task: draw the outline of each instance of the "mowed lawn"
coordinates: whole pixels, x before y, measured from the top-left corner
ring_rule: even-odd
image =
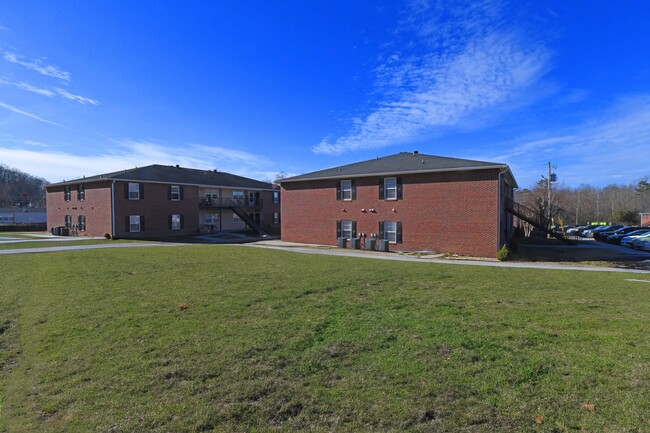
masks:
[[[192,245],[166,248],[109,249],[0,257],[0,431],[17,432],[193,432],[216,431],[341,432],[532,431],[645,432],[650,428],[650,284],[625,279],[650,279],[648,275],[613,273],[490,268],[320,256],[242,247]]]

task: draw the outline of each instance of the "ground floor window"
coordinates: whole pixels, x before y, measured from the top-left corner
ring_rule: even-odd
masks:
[[[239,216],[235,214],[233,214],[233,222],[237,223],[241,222],[241,220]]]
[[[70,215],[65,215],[64,222],[64,226],[69,229],[73,228],[72,227],[72,216]]]
[[[280,216],[279,212],[274,212],[273,215],[273,223],[275,224],[279,224],[280,220]]]
[[[337,222],[337,238],[343,237],[347,239],[352,239],[350,238],[356,237],[356,221],[348,220],[341,220]]]
[[[391,243],[402,243],[402,226],[401,222],[391,221],[383,221],[379,223],[379,230],[380,238],[388,240]]]
[[[204,217],[204,223],[209,225],[214,224],[218,224],[219,220],[219,214],[217,213],[213,213],[215,214],[205,214]]]
[[[179,214],[174,214],[170,215],[170,229],[173,230],[180,230],[181,228],[181,215]]]
[[[127,232],[133,232],[131,233],[139,232],[143,231],[143,217],[139,215],[129,215],[127,218]]]
[[[80,215],[78,218],[78,230],[82,232],[85,232],[86,230],[86,216],[84,215]]]

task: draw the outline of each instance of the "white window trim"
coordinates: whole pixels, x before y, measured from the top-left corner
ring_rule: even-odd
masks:
[[[393,221],[385,221],[384,224],[384,239],[387,239],[391,244],[397,243],[397,222]],[[393,230],[389,230],[389,225],[392,225]]]
[[[141,232],[141,224],[140,215],[129,215],[129,231],[130,233],[134,233]],[[137,225],[137,230],[133,228]]]
[[[341,199],[344,201],[352,201],[352,180],[342,180],[341,183]],[[349,196],[347,199],[346,196],[346,192],[349,192]]]
[[[128,193],[129,200],[140,200],[140,184],[138,183],[128,183],[128,185],[129,195]],[[131,195],[135,193],[134,197]],[[135,190],[133,190],[134,188],[133,187],[135,186]]]
[[[352,233],[353,224],[353,220],[342,220],[341,223],[341,236],[344,237],[349,240],[354,237],[354,233]],[[350,236],[346,236],[346,232],[347,232],[351,235]]]
[[[397,178],[395,177],[387,177],[389,178],[384,178],[384,199],[387,200],[397,200]],[[394,182],[394,186],[392,187],[388,187],[386,182],[391,180],[395,181]],[[394,197],[389,197],[389,191],[394,191]]]
[[[280,216],[279,212],[274,212],[273,215],[273,222],[274,224],[278,224],[280,221]]]
[[[171,185],[171,190],[170,194],[172,202],[173,201],[180,201],[180,186],[178,185]]]
[[[171,229],[174,230],[180,230],[181,228],[181,215],[179,214],[172,214],[171,217]]]

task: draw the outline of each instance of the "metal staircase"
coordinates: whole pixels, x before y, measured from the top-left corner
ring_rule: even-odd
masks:
[[[245,205],[243,201],[231,199],[229,208],[256,233],[260,236],[263,236],[267,234],[263,227],[261,223],[258,223],[255,219],[250,217],[249,213],[255,213],[255,211],[259,212],[259,209],[254,209],[249,207]]]
[[[516,202],[508,197],[503,198],[507,212],[530,224],[536,228],[555,238],[556,238],[569,245],[575,245],[576,242],[567,238],[561,234],[549,229],[537,213],[533,210]]]

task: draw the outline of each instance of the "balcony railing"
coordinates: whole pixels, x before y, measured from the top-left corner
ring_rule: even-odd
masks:
[[[260,199],[252,202],[248,200],[241,199],[227,198],[201,198],[199,205],[204,208],[257,208],[262,207],[262,200]]]

